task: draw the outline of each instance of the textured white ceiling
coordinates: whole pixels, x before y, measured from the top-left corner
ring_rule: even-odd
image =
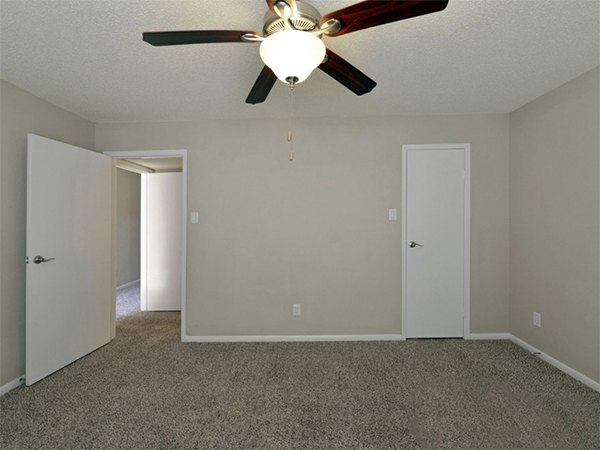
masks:
[[[278,81],[264,105],[248,105],[243,102],[262,67],[257,44],[218,44],[155,48],[141,40],[142,31],[201,29],[247,29],[260,31],[266,7],[264,0],[0,0],[0,77],[94,122],[164,120],[193,120],[209,118],[269,118],[289,115],[289,97],[287,86]],[[295,90],[296,115],[345,116],[403,114],[456,114],[509,112],[599,64],[600,28],[600,0],[450,0],[449,6],[442,12],[352,33],[336,38],[324,38],[327,45],[379,83],[372,93],[358,97],[318,69]],[[324,14],[352,4],[353,0],[308,0]]]

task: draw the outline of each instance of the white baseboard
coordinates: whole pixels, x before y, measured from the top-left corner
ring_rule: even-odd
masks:
[[[510,333],[472,333],[468,336],[465,336],[465,339],[470,340],[506,340],[510,339]]]
[[[262,336],[258,335],[217,336],[184,336],[181,342],[202,342],[206,343],[211,342],[306,342],[329,341],[397,341],[404,340],[403,336],[399,334],[379,334],[375,335],[266,335]]]
[[[117,290],[126,288],[136,284],[140,282],[140,279],[137,279],[119,286],[117,286]]]
[[[522,340],[514,335],[510,335],[510,340],[526,350],[535,354],[543,360],[591,388],[599,392],[600,392],[600,383],[595,381],[583,374],[550,356],[545,354],[535,347]]]
[[[18,387],[24,383],[25,381],[25,375],[23,375],[19,377],[2,386],[0,386],[0,396],[1,396]]]

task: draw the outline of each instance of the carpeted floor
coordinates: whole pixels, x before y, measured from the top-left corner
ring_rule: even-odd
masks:
[[[140,312],[140,282],[135,283],[117,290],[117,294],[116,317],[118,321],[128,316],[130,316]]]
[[[179,339],[179,313],[141,313],[132,287],[120,308],[116,340],[29,388],[20,387],[0,398],[0,448],[116,448],[139,449],[164,448],[305,448],[318,449],[341,448],[473,448],[553,448],[568,449],[600,448],[600,395],[508,341],[427,340],[396,342],[182,344]]]

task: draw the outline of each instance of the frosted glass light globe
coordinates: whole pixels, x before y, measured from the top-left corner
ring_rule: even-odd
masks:
[[[260,45],[260,55],[263,61],[275,74],[282,81],[288,83],[287,78],[292,77],[297,78],[296,84],[305,80],[312,72],[315,68],[321,64],[325,56],[326,49],[324,44],[320,38],[308,32],[293,30],[285,30],[273,34],[267,37]]]

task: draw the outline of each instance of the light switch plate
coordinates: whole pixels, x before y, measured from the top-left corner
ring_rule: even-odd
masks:
[[[199,213],[195,211],[193,212],[191,212],[191,223],[194,224],[198,224],[199,222]]]
[[[396,208],[392,208],[388,210],[388,220],[391,221],[396,221],[397,219],[397,210]]]

